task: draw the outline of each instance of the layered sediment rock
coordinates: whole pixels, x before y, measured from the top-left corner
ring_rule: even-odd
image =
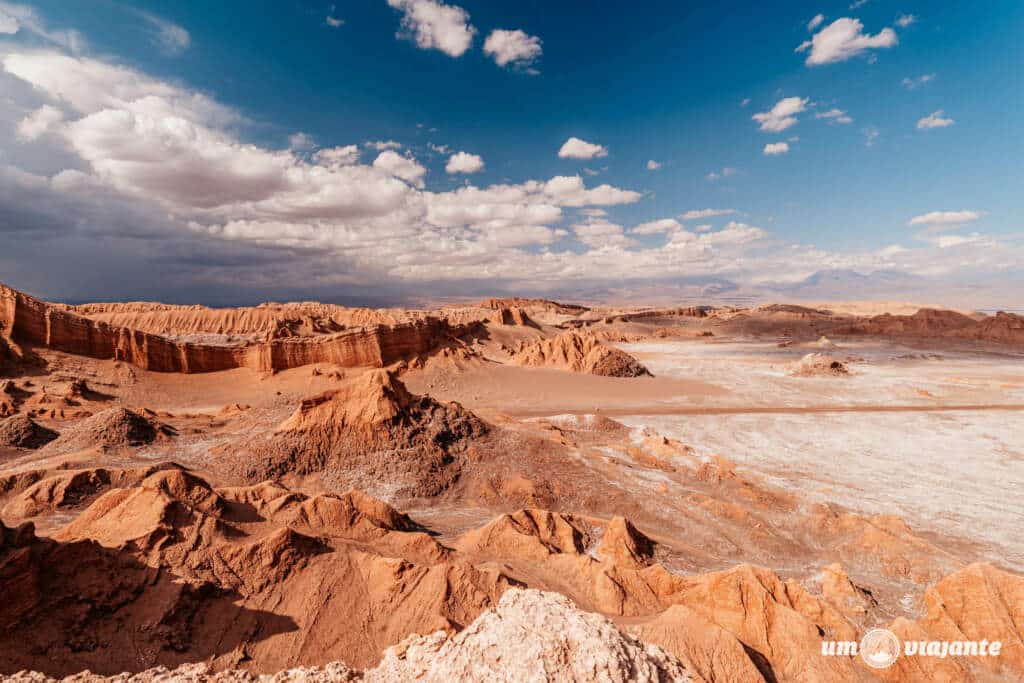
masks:
[[[511,297],[504,298],[490,298],[477,303],[479,307],[497,310],[507,308],[531,309],[564,315],[578,315],[591,310],[583,306],[571,304],[565,304],[546,299]]]
[[[167,336],[198,335],[249,336],[261,337],[288,336],[333,332],[346,328],[396,324],[409,321],[411,317],[402,311],[350,308],[315,302],[267,303],[252,307],[228,308],[213,308],[197,305],[182,306],[147,302],[129,302],[125,303],[97,303],[66,307],[69,312],[112,325]]]
[[[618,322],[629,322],[677,317],[698,318],[706,318],[711,307],[699,306],[686,306],[673,308],[644,310],[608,316],[603,319],[604,322],[610,324]]]
[[[78,315],[63,307],[48,304],[0,284],[0,336],[77,355],[125,361],[141,368],[159,372],[194,373],[209,372],[245,367],[262,372],[277,371],[315,363],[329,363],[345,367],[382,367],[399,360],[426,354],[468,330],[467,326],[453,326],[444,320],[429,316],[393,325],[377,325],[312,336],[286,336],[257,341],[246,341],[227,344],[205,344],[180,341],[156,334],[110,324]]]
[[[953,311],[924,308],[911,315],[899,315],[883,314],[854,322],[835,331],[840,334],[868,334],[880,336],[933,337],[957,338],[1008,344],[1024,344],[1024,316],[1000,311],[994,316],[986,316],[978,319]]]

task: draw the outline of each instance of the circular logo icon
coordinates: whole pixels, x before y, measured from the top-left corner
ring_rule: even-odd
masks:
[[[900,640],[893,632],[886,629],[873,629],[865,634],[860,642],[859,649],[861,657],[866,664],[872,668],[881,669],[890,667],[899,657],[901,646]]]

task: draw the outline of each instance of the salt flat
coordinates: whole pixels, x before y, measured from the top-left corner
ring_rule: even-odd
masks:
[[[720,455],[812,500],[836,502],[862,513],[898,514],[917,527],[981,541],[991,548],[989,558],[1024,567],[1024,545],[1018,532],[1024,519],[1019,504],[1024,485],[1024,410],[997,408],[1020,403],[1024,390],[1024,362],[1017,356],[935,352],[924,354],[891,343],[875,342],[842,345],[826,352],[836,357],[861,357],[865,361],[852,363],[849,377],[796,378],[786,375],[786,364],[808,351],[755,342],[705,344],[681,342],[622,345],[657,373],[714,381],[730,390],[722,408],[788,406],[787,412],[696,414],[640,414],[616,418],[634,427],[648,427],[689,444],[701,456]],[[802,408],[874,405],[880,410],[809,412]],[[943,410],[955,404],[991,405],[993,409]],[[899,405],[920,408],[912,411],[887,412],[882,408]]]

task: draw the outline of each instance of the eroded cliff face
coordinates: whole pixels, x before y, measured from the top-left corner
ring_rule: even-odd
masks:
[[[1019,344],[1024,342],[1024,316],[1000,311],[995,315],[976,319],[953,311],[922,309],[912,315],[897,315],[885,314],[859,320],[836,331],[843,334],[865,334],[896,337],[936,337],[957,338],[1008,344]]]
[[[216,344],[186,342],[77,315],[66,308],[46,303],[0,284],[0,334],[4,339],[23,342],[73,354],[102,359],[120,360],[150,371],[181,373],[203,373],[244,367],[263,372],[277,371],[317,363],[329,363],[344,367],[382,367],[399,360],[424,354],[468,330],[468,325],[453,326],[446,321],[430,316],[394,325],[377,324],[369,327],[348,329],[336,333]]]

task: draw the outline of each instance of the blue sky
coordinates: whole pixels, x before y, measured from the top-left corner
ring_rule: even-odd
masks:
[[[494,2],[419,0],[361,0],[357,2],[0,2],[0,93],[1,235],[10,247],[0,255],[0,278],[66,300],[136,292],[167,299],[245,300],[279,290],[328,298],[476,293],[477,289],[548,292],[656,290],[676,282],[729,280],[740,288],[795,283],[820,270],[899,274],[909,281],[969,287],[974,283],[1019,295],[1024,262],[1021,38],[1024,34],[1024,5],[1018,2],[957,3],[901,1],[740,3]],[[340,170],[323,151],[351,147]],[[569,158],[559,152],[573,138],[585,143]],[[459,151],[467,173],[445,171]],[[368,146],[375,141],[398,143],[390,150]]]

